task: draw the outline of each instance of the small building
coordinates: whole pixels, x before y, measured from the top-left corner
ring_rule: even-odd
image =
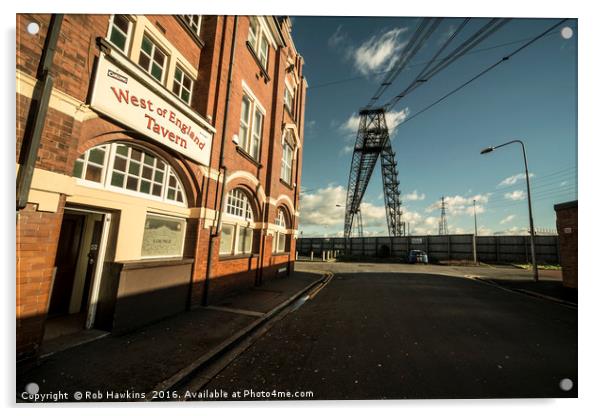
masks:
[[[578,288],[578,200],[557,204],[553,206],[556,213],[556,221],[559,243],[559,250],[560,264],[562,269],[563,285],[570,288]]]
[[[306,81],[303,75],[303,60],[293,45],[291,20],[286,17],[261,16],[139,15],[53,15],[21,14],[17,16],[16,116],[17,198],[16,250],[17,266],[17,358],[35,355],[44,341],[63,334],[95,328],[104,331],[124,331],[221,298],[237,290],[260,284],[266,279],[289,275],[294,267],[302,152]]]

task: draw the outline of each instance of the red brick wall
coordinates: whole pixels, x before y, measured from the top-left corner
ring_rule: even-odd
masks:
[[[234,16],[203,16],[200,36],[206,45],[201,49],[173,16],[147,16],[200,72],[194,87],[192,106],[202,116],[211,115],[215,131],[210,166],[218,170],[221,138],[225,128],[224,163],[230,173],[242,169],[257,177],[267,197],[277,198],[282,194],[288,195],[297,207],[298,191],[280,183],[281,143],[283,123],[295,121],[284,115],[284,81],[287,55],[292,54],[292,49],[286,48],[277,52],[270,46],[268,69],[269,81],[263,77],[259,66],[246,44],[249,22],[247,16],[239,16],[236,40],[236,49],[227,126],[224,126],[228,69],[234,26]],[[58,213],[37,212],[31,204],[19,214],[17,225],[17,339],[19,355],[33,351],[41,341],[64,205],[64,198]],[[88,96],[95,59],[99,53],[95,38],[107,36],[109,15],[65,15],[59,37],[52,71],[56,89],[84,102]],[[93,119],[80,123],[58,111],[49,109],[43,133],[36,167],[58,173],[71,174],[75,159],[90,147],[113,140],[143,140],[122,133],[123,127],[104,118]],[[219,236],[213,240],[214,244],[209,299],[216,299],[236,290],[254,285],[261,273],[257,269],[264,265],[263,279],[277,276],[277,269],[286,265],[292,271],[294,258],[294,239],[289,254],[272,256],[272,236],[264,236],[265,231],[257,230],[256,254],[252,257],[233,259],[219,258]],[[243,78],[266,110],[259,164],[250,161],[237,150],[231,138],[239,129]],[[17,69],[35,78],[50,20],[49,15],[22,14],[17,16]],[[175,166],[183,180],[190,206],[220,210],[220,184],[203,176],[198,166],[148,142],[149,146]],[[207,271],[210,231],[202,221],[190,221],[186,238],[186,253],[195,256],[191,297],[193,306],[201,301]],[[29,111],[30,99],[17,93],[16,155],[19,159]],[[257,203],[256,216],[258,222],[274,222],[277,206]],[[302,135],[303,125],[304,82],[300,83],[295,100],[298,106],[297,129]],[[33,20],[40,24],[40,34],[33,36],[26,33],[26,25]],[[242,180],[227,186],[245,185],[255,193],[256,186]],[[295,57],[296,71],[302,76],[301,58]],[[300,185],[300,171],[292,173],[295,183]],[[295,227],[296,218],[292,211],[289,217]],[[301,158],[301,148],[296,157]],[[267,212],[260,211],[267,206]]]
[[[573,203],[559,204],[554,206],[557,218],[556,224],[559,237],[560,255],[560,263],[562,268],[563,282],[564,287],[578,288],[578,211],[577,200]]]
[[[58,213],[38,212],[35,205],[30,204],[18,213],[16,228],[16,299],[17,357],[21,358],[36,349],[41,342],[51,288],[54,264],[63,213],[64,201],[63,197]]]

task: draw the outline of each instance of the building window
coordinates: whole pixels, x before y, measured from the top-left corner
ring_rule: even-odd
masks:
[[[222,227],[220,241],[220,247],[219,254],[224,255],[251,254],[253,247],[253,212],[251,207],[251,203],[246,193],[242,190],[237,188],[228,193],[225,211],[226,215]]]
[[[201,15],[181,15],[182,18],[189,27],[197,36],[200,35],[201,19]]]
[[[269,48],[268,42],[265,36],[262,35],[259,45],[259,58],[262,65],[264,69],[267,69],[268,58]]]
[[[103,145],[91,149],[79,156],[75,163],[74,170],[74,176],[78,178],[93,182],[100,183],[103,179],[107,158],[109,151],[109,145]]]
[[[279,253],[288,251],[288,235],[286,231],[286,222],[285,213],[283,209],[279,207],[275,221],[276,231],[274,235],[272,251],[275,253]]]
[[[292,181],[293,152],[293,149],[287,141],[284,141],[283,145],[281,167],[281,179],[285,182],[290,185]]]
[[[261,29],[258,18],[255,16],[250,16],[250,22],[249,31],[247,40],[253,50],[258,58],[263,68],[267,69],[268,62],[269,48],[269,44],[266,36]]]
[[[288,87],[289,86],[285,86],[284,97],[284,103],[286,108],[291,115],[293,114],[292,109],[294,97],[294,92],[291,91]]]
[[[173,92],[183,101],[187,104],[190,104],[191,100],[193,84],[192,78],[185,73],[179,66],[176,66],[175,74],[174,75]]]
[[[132,22],[124,15],[113,15],[110,20],[109,25],[109,33],[108,38],[110,42],[123,52],[128,53],[130,34],[131,36]]]
[[[233,216],[241,218],[248,221],[253,221],[253,215],[251,205],[249,200],[245,192],[240,189],[234,189],[228,193],[227,200],[226,209],[226,213],[227,213]]]
[[[186,222],[184,219],[148,214],[146,218],[141,254],[143,258],[172,257],[181,257],[183,252],[184,238],[185,234]]]
[[[247,95],[243,95],[241,111],[241,115],[239,135],[240,139],[240,147],[256,161],[259,157],[259,152],[263,128],[263,124],[264,116],[257,104],[250,99]]]
[[[138,64],[146,71],[157,80],[162,83],[163,81],[167,59],[165,53],[161,51],[157,45],[151,41],[145,33],[142,40],[142,41],[140,54]]]
[[[147,198],[182,205],[186,203],[181,183],[170,165],[147,151],[119,143],[111,143],[90,149],[78,157],[74,167],[73,176],[88,182],[96,183],[110,190],[137,195]]]
[[[248,39],[247,39],[250,45],[254,48],[256,46],[259,33],[260,29],[259,26],[259,22],[256,16],[250,16]]]

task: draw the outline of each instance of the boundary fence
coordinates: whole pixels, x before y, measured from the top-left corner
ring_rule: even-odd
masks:
[[[296,245],[298,256],[325,260],[336,256],[374,258],[397,258],[403,260],[407,259],[410,250],[424,250],[428,255],[430,261],[435,262],[458,260],[474,261],[475,244],[477,261],[496,263],[531,263],[530,244],[530,236],[479,236],[475,238],[473,234],[463,234],[463,235],[383,237],[323,238],[299,238]],[[535,245],[538,264],[559,264],[559,249],[558,236],[535,236]]]

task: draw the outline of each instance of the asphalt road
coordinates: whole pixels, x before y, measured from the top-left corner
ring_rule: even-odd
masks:
[[[257,394],[268,391],[311,392],[313,400],[338,399],[400,399],[577,397],[577,310],[556,303],[506,291],[471,279],[431,274],[387,272],[381,270],[363,271],[363,267],[344,265],[341,273],[335,264],[328,267],[335,273],[333,280],[312,299],[277,323],[255,343],[231,363],[202,389],[206,391],[246,392],[253,391]],[[570,391],[563,391],[558,384],[567,377],[575,383]]]

